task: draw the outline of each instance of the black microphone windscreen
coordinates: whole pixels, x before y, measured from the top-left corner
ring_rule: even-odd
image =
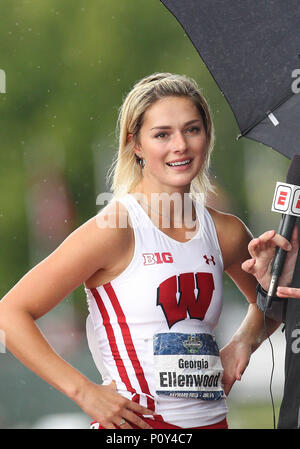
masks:
[[[291,161],[287,174],[286,179],[286,183],[294,185],[300,186],[300,155],[296,154],[294,154]]]

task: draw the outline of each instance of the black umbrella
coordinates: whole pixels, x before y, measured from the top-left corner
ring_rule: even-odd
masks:
[[[273,148],[289,158],[294,154],[300,154],[300,86],[300,0],[234,0],[161,0],[181,24],[230,105],[237,121],[241,135],[263,143]]]

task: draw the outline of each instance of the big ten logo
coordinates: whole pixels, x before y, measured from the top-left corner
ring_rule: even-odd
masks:
[[[0,69],[0,93],[6,93],[6,75],[4,71],[5,70]]]
[[[296,94],[300,92],[300,69],[294,69],[292,73],[292,78],[296,78],[295,79],[292,83],[291,90],[292,88],[292,92]]]
[[[4,331],[0,329],[0,354],[6,352],[6,348],[5,333]]]
[[[144,265],[149,265],[167,263],[173,263],[173,258],[170,252],[156,252],[154,253],[143,253]]]

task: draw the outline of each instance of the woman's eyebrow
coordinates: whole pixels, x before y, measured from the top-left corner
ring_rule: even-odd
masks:
[[[171,127],[172,126],[163,125],[159,125],[161,126],[156,126],[150,129],[150,130],[157,129],[170,129]],[[187,122],[185,122],[183,126],[187,126],[196,122],[201,122],[201,119],[194,119],[192,120],[191,120]]]

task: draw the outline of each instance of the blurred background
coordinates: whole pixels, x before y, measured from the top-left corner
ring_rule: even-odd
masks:
[[[107,191],[106,174],[117,146],[115,129],[118,110],[123,98],[137,80],[153,72],[164,71],[186,74],[197,81],[210,105],[216,130],[216,144],[212,159],[211,176],[218,194],[209,200],[212,206],[239,216],[255,235],[278,226],[279,217],[270,210],[276,181],[285,181],[289,160],[261,144],[245,139],[236,140],[239,132],[232,112],[193,46],[176,20],[158,0],[99,0],[79,1],[45,0],[38,2],[31,0],[3,0],[0,4],[0,70],[5,73],[6,90],[0,88],[0,299],[4,296],[22,276],[49,254],[74,230],[99,211],[96,200],[98,194]],[[0,349],[0,428],[87,428],[90,421],[73,402],[55,390],[18,362],[2,345]],[[38,323],[46,337],[59,354],[95,382],[101,381],[88,349],[85,333],[85,322],[88,315],[84,290],[82,285]],[[250,365],[241,382],[234,387],[229,398],[229,424],[231,428],[273,428],[273,419],[269,387],[272,367],[271,346],[267,340],[253,356]],[[216,335],[220,346],[224,345],[237,328],[247,310],[246,301],[225,275],[225,298],[222,318]],[[284,380],[284,335],[279,328],[271,338],[274,349],[275,367],[272,386],[277,418]]]

